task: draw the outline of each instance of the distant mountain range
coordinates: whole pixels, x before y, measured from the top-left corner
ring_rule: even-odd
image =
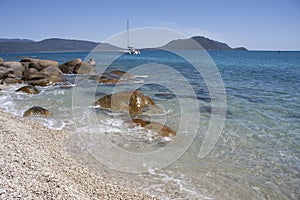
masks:
[[[79,52],[90,51],[94,49],[99,43],[89,41],[79,40],[75,40],[55,38],[47,39],[40,41],[34,41],[26,39],[14,39],[0,38],[0,53],[15,53],[38,52],[65,52],[70,51]],[[181,50],[179,49],[188,50],[199,49],[199,45],[194,45],[198,43],[205,49],[210,50],[247,50],[244,47],[234,48],[229,47],[227,44],[216,41],[200,36],[196,36],[189,39],[184,39],[174,40],[159,48],[173,50]],[[101,44],[101,50],[120,50],[121,48],[108,44]]]

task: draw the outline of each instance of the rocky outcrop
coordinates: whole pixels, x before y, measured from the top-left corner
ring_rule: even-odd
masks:
[[[65,63],[59,66],[59,68],[63,73],[70,74],[74,74],[76,66],[79,68],[80,64],[81,66],[82,60],[79,58],[72,60]]]
[[[47,78],[50,76],[48,75],[40,72],[36,72],[34,73],[26,73],[22,78],[22,80],[27,81],[39,80],[42,79]]]
[[[72,60],[63,64],[59,66],[59,68],[63,73],[72,74],[96,74],[96,64],[94,60],[92,59],[91,58],[88,62],[84,62],[79,58]]]
[[[11,70],[12,71],[12,75],[13,74],[17,77],[21,77],[23,74],[25,69],[23,65],[21,64],[23,63],[12,61],[8,61],[6,62],[0,62],[0,66]]]
[[[10,69],[2,66],[0,66],[0,79],[4,79],[8,77],[9,73],[10,74],[14,72]]]
[[[127,92],[123,92],[107,95],[101,98],[95,102],[95,106],[99,106],[103,109],[106,109],[112,111],[129,112],[130,116],[135,116],[151,114],[158,114],[163,113],[163,110],[155,104],[151,98],[143,94],[142,92],[138,91],[125,91]]]
[[[76,66],[74,70],[74,73],[77,74],[96,74],[96,70],[95,66],[92,65],[88,62],[82,62],[81,64]]]
[[[58,67],[58,63],[57,61],[49,60],[43,60],[28,58],[23,58],[20,62],[25,64],[26,65],[27,63],[29,68],[34,68],[38,70],[39,71],[40,71],[46,68],[47,67],[51,66],[54,67]]]
[[[133,119],[130,121],[138,125],[145,128],[146,129],[156,132],[158,136],[163,137],[169,137],[174,136],[176,135],[176,131],[169,127],[156,122],[147,121],[140,119]]]
[[[63,75],[63,72],[57,67],[49,66],[47,67],[42,70],[41,69],[41,73],[47,74],[47,75],[51,76],[55,76],[59,77]]]
[[[51,113],[48,110],[39,106],[34,106],[25,111],[23,115],[24,117],[29,116],[39,116],[44,115],[42,116],[47,116]]]
[[[32,86],[24,86],[16,90],[16,92],[23,92],[29,94],[39,94],[40,92],[36,87]]]

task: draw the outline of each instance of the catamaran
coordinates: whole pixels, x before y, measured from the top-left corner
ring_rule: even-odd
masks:
[[[134,49],[136,48],[130,46],[129,43],[129,19],[127,19],[127,49],[125,49],[121,51],[122,53],[135,54],[141,54],[141,53],[138,49]]]

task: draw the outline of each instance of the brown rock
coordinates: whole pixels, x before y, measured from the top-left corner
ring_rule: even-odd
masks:
[[[41,72],[50,76],[56,76],[58,77],[64,74],[63,73],[58,67],[48,66],[50,67],[47,67],[42,70],[41,71]]]
[[[169,127],[156,122],[146,121],[145,121],[141,119],[132,119],[132,122],[136,124],[140,125],[140,126],[150,130],[154,131],[159,135],[157,136],[164,137],[169,137],[174,136],[176,135],[176,131]]]
[[[78,58],[73,60],[72,60],[63,64],[59,66],[59,69],[64,73],[70,74],[74,74],[75,73],[75,69],[76,65],[77,67],[81,65],[82,61],[80,58]]]
[[[30,94],[39,94],[40,92],[36,87],[32,86],[26,86],[22,87],[15,91],[18,92],[22,92]]]
[[[39,71],[40,71],[45,68],[49,66],[56,67],[58,67],[58,63],[57,61],[49,60],[43,60],[28,58],[23,58],[20,62],[24,63],[28,63],[29,61],[30,65],[29,63],[29,68],[34,68],[38,70]]]
[[[4,66],[3,67],[11,69],[13,73],[14,74],[18,77],[21,77],[24,72],[25,69],[23,65],[19,62],[12,61],[8,61],[6,62],[2,62],[1,61],[0,66]]]
[[[162,114],[163,112],[163,110],[155,104],[153,100],[149,97],[143,94],[142,92],[138,91],[134,91],[131,96],[130,98],[129,105],[129,112],[131,116],[137,116],[147,114]]]
[[[24,82],[18,78],[6,78],[2,80],[2,84],[20,84]]]
[[[2,79],[7,78],[9,74],[13,73],[12,69],[1,66],[0,67],[0,79]]]
[[[24,76],[23,75],[22,80],[26,81],[30,81],[43,79],[49,77],[49,75],[39,72],[33,73],[26,72]]]
[[[134,116],[148,114],[152,114],[163,113],[163,110],[156,105],[152,100],[151,98],[145,95],[138,91],[125,91],[127,92],[122,92],[104,96],[97,101],[95,102],[95,106],[99,106],[102,108],[107,109],[112,111],[116,111],[129,112],[131,116]]]
[[[121,79],[133,79],[136,77],[132,74],[128,73],[124,71],[118,70],[114,70],[110,72],[110,74],[113,78],[114,77]]]
[[[83,62],[79,65],[80,64],[76,65],[76,67],[74,69],[74,73],[77,74],[96,74],[96,71],[95,66],[92,65],[87,62]]]
[[[0,62],[4,62],[5,61],[1,58],[0,57]]]
[[[28,81],[28,84],[34,86],[47,86],[62,82],[66,81],[63,78],[54,76],[50,76],[52,77],[47,77],[42,79],[30,81]]]
[[[48,110],[39,106],[34,106],[25,111],[23,115],[24,117],[29,116],[38,116],[42,115],[47,116],[51,113]]]

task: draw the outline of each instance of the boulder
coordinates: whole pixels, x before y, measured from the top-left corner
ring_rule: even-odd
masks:
[[[25,111],[23,115],[24,117],[29,116],[41,116],[39,115],[47,116],[51,113],[46,109],[39,106],[34,106]]]
[[[96,71],[95,66],[94,66],[87,62],[83,62],[79,65],[80,64],[76,65],[76,67],[74,69],[74,73],[77,74],[96,74]]]
[[[109,111],[114,111],[129,112],[131,116],[143,115],[148,114],[154,114],[163,113],[163,110],[155,104],[151,98],[143,94],[139,91],[125,91],[127,92],[123,92],[107,95],[101,98],[95,102],[95,106],[99,106],[104,109],[111,110]]]
[[[22,80],[26,81],[30,81],[43,79],[49,77],[49,75],[39,72],[31,73],[26,72],[24,76],[23,75]]]
[[[29,85],[36,86],[47,86],[62,82],[66,81],[63,78],[55,76],[49,76],[51,77],[41,78],[43,79],[29,81],[27,82]]]
[[[149,97],[143,94],[142,92],[138,91],[134,91],[131,96],[130,98],[129,105],[129,112],[131,116],[138,116],[148,114],[162,114],[164,113],[162,109],[155,104],[153,100]]]
[[[24,82],[18,78],[6,78],[4,79],[3,79],[1,83],[4,84],[20,84]]]
[[[169,137],[174,136],[176,135],[176,131],[169,127],[156,122],[146,121],[145,121],[141,119],[132,119],[132,122],[139,125],[140,126],[145,128],[146,129],[156,132],[158,136],[163,137]]]
[[[78,58],[73,60],[72,60],[63,64],[59,66],[59,68],[63,73],[72,74],[76,72],[74,71],[76,66],[77,66],[77,67],[81,65],[82,61],[80,58]]]
[[[63,73],[58,67],[48,66],[50,67],[47,67],[42,70],[41,71],[41,72],[50,76],[56,76],[58,77],[64,74]]]
[[[9,74],[13,73],[12,69],[1,66],[0,67],[0,79],[2,79],[7,78]]]
[[[58,63],[57,61],[49,60],[44,60],[28,58],[24,58],[19,62],[25,63],[29,63],[29,68],[34,68],[38,70],[39,71],[40,71],[45,68],[49,66],[56,67],[58,67]]]
[[[5,61],[1,58],[0,57],[0,62],[4,62]]]
[[[23,92],[29,94],[39,94],[40,92],[36,87],[32,86],[26,86],[22,87],[16,90],[16,92]]]
[[[12,61],[8,61],[6,62],[2,62],[1,61],[0,66],[4,66],[3,67],[11,69],[13,73],[14,74],[18,77],[21,77],[23,75],[25,68],[22,64],[23,63]]]
[[[88,63],[93,66],[96,67],[96,63],[92,57],[91,59],[89,59]]]

